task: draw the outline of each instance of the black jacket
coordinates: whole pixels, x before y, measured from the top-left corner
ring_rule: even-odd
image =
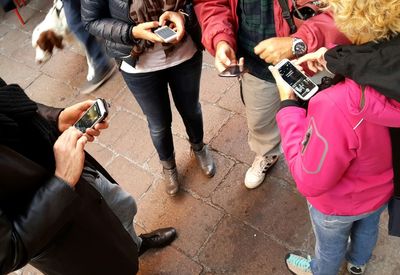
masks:
[[[129,56],[135,41],[132,35],[132,29],[135,24],[129,15],[130,3],[132,1],[126,0],[110,0],[106,1],[90,0],[81,0],[81,12],[82,20],[86,28],[92,35],[103,38],[105,42],[107,53],[110,57],[121,59]]]
[[[54,170],[44,167],[21,153],[29,151],[30,147],[20,150],[13,148],[10,141],[18,135],[11,135],[0,135],[0,173],[1,177],[0,186],[0,274],[6,274],[23,266],[28,262],[46,274],[86,275],[91,274],[124,274],[128,275],[135,274],[138,269],[138,258],[136,245],[119,220],[103,200],[99,192],[81,177],[74,190],[61,180],[54,176]],[[40,105],[33,117],[55,125],[60,109],[53,108]],[[12,123],[11,115],[0,113],[0,131],[11,125],[23,124],[25,128],[34,122],[34,118],[16,118],[17,124]],[[93,167],[115,182],[109,175],[90,155],[86,155],[85,165]],[[0,92],[2,93],[7,86],[2,86]],[[31,148],[34,151],[42,148]],[[47,152],[44,147],[42,152]],[[21,134],[16,130],[16,134]],[[48,158],[38,158],[42,160]]]

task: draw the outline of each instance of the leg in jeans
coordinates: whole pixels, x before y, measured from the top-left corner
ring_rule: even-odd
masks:
[[[118,218],[124,227],[127,232],[129,233],[139,249],[142,242],[141,238],[136,235],[134,228],[133,221],[134,217],[137,212],[137,208],[136,203],[133,197],[125,191],[118,185],[112,183],[99,172],[92,169],[88,167],[85,167],[82,176],[84,178],[101,194],[107,204],[113,212]]]
[[[245,103],[247,122],[249,131],[248,138],[248,142],[251,150],[260,156],[276,154],[280,154],[279,143],[280,145],[280,135],[275,118],[275,116],[279,108],[280,101],[277,89],[276,84],[262,80],[249,74],[245,74],[242,81],[243,97]]]
[[[355,222],[351,231],[351,242],[346,257],[347,261],[355,265],[359,266],[364,265],[368,262],[371,257],[374,248],[375,248],[378,237],[379,229],[379,222],[382,212],[386,209],[386,205],[364,218]]]
[[[73,34],[75,35],[84,46],[90,62],[94,68],[95,74],[101,72],[104,68],[108,66],[109,60],[105,54],[103,47],[97,40],[97,39],[86,31],[82,22],[81,17],[81,9],[80,0],[63,0],[64,10],[68,25]]]
[[[167,70],[167,79],[168,79],[172,95],[175,105],[183,120],[190,142],[196,144],[203,142],[203,124],[201,106],[199,100],[200,81],[202,61],[202,52],[197,52],[191,59],[181,64],[168,69]]]
[[[164,69],[160,71],[134,74],[132,74],[121,72],[128,86],[141,108],[147,119],[152,140],[161,161],[167,161],[173,159],[174,148],[171,128],[172,116],[168,91],[167,80]]]
[[[311,268],[314,275],[337,275],[345,256],[348,244],[349,237],[353,235],[355,243],[353,244],[354,248],[350,248],[349,256],[352,257],[356,256],[361,257],[354,260],[364,260],[369,258],[376,243],[377,225],[382,209],[366,214],[355,216],[336,216],[326,215],[309,205],[309,209],[314,232],[316,239],[315,256],[311,262]],[[362,232],[364,236],[360,239],[358,233],[359,229],[356,224],[361,225],[367,229]],[[361,248],[367,251],[360,251]],[[353,232],[358,232],[354,236]],[[365,219],[367,222],[361,222]],[[373,234],[368,236],[364,234]],[[354,254],[355,251],[360,254]]]

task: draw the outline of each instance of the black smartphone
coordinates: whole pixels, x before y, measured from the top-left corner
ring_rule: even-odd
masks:
[[[169,27],[168,26],[164,26],[155,30],[154,33],[160,37],[166,43],[168,43],[176,39],[177,37],[177,33]]]
[[[92,105],[78,120],[74,125],[74,126],[82,132],[85,133],[86,129],[91,128],[93,128],[95,124],[102,122],[107,116],[108,114],[108,110],[107,103],[104,99],[98,98]]]
[[[299,70],[287,59],[283,59],[275,66],[278,70],[284,81],[291,86],[294,92],[300,99],[305,100],[309,100],[318,90],[318,86],[309,78]]]
[[[241,66],[237,64],[229,66],[228,65],[225,70],[218,74],[221,77],[236,77],[240,76],[243,72],[243,66],[241,69]]]

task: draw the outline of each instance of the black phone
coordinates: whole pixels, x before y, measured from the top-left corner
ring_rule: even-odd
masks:
[[[318,90],[318,86],[308,77],[299,70],[287,59],[284,59],[275,66],[278,70],[284,81],[291,86],[294,92],[300,99],[305,100],[309,100]]]
[[[96,124],[101,122],[107,117],[108,113],[108,108],[107,103],[104,99],[100,98],[98,98],[92,105],[78,120],[74,125],[77,129],[84,133],[85,133],[86,129],[91,128],[93,128]]]
[[[240,76],[243,72],[243,66],[241,66],[237,64],[233,65],[227,66],[225,70],[218,74],[221,77],[236,77]]]

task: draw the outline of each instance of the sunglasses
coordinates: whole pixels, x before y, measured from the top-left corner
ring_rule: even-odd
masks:
[[[293,16],[297,18],[302,20],[306,20],[316,15],[317,13],[315,10],[310,7],[306,6],[299,8],[293,10]]]

